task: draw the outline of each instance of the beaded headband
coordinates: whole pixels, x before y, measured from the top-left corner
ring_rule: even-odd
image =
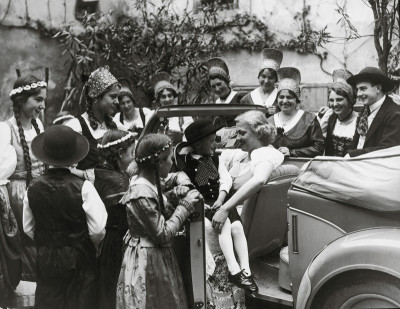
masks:
[[[109,72],[108,67],[109,66],[105,66],[97,69],[91,73],[87,82],[86,81],[86,86],[89,88],[88,93],[89,97],[94,98],[96,98],[100,96],[107,88],[116,83],[118,83],[117,79]]]
[[[103,149],[111,147],[124,142],[130,138],[132,137],[136,137],[138,135],[135,131],[135,133],[128,131],[128,134],[119,139],[108,143],[104,145],[100,144],[97,145],[97,148]]]
[[[164,151],[172,146],[172,142],[170,140],[166,145],[159,150],[153,154],[151,155],[145,156],[141,158],[136,157],[135,159],[138,163],[143,162],[147,160],[150,160],[151,158],[155,158],[159,156]]]
[[[35,82],[29,85],[22,86],[14,89],[10,92],[10,97],[18,93],[20,93],[24,91],[28,91],[32,89],[34,89],[38,87],[47,87],[47,83],[44,81],[37,81],[39,82]]]

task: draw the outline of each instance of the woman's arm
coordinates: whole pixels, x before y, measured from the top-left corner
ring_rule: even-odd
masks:
[[[314,120],[308,128],[306,133],[309,146],[300,148],[292,149],[290,151],[290,156],[297,157],[308,157],[312,158],[319,155],[323,155],[324,149],[324,137],[318,120],[315,117]]]
[[[273,163],[268,161],[263,161],[258,164],[253,173],[253,177],[248,180],[217,212],[214,216],[212,224],[215,229],[220,233],[223,225],[224,224],[229,213],[233,208],[243,203],[247,199],[260,190],[266,182],[271,174],[274,168]]]

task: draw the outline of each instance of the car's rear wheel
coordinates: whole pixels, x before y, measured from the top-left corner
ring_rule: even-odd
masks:
[[[342,309],[375,308],[400,308],[400,280],[397,278],[388,274],[376,271],[364,270],[354,270],[338,276],[332,279],[318,292],[311,305],[311,309],[319,309],[338,308]]]

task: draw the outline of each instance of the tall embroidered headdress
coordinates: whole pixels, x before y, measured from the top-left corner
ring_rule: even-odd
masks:
[[[279,69],[282,62],[283,56],[282,52],[276,49],[268,48],[266,48],[262,50],[262,57],[261,64],[259,68],[259,74],[262,70],[267,69],[271,69],[276,71]]]
[[[208,74],[209,78],[222,77],[222,79],[223,79],[229,83],[230,81],[229,70],[227,64],[220,58],[210,58],[206,63],[208,70]]]
[[[343,69],[338,69],[333,71],[333,76],[332,74],[333,82],[331,88],[338,89],[340,89],[347,93],[350,99],[353,100],[353,93],[354,95],[353,89],[351,85],[347,83],[347,79],[354,75],[350,71]]]
[[[278,87],[278,91],[285,90],[290,90],[294,92],[297,96],[298,100],[300,97],[300,89],[301,75],[300,71],[296,68],[292,67],[284,67],[277,70],[278,80],[279,80]]]

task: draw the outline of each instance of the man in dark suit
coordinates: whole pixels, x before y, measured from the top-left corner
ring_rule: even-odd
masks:
[[[390,97],[385,95],[394,88],[395,83],[381,72],[378,68],[370,67],[365,67],[360,73],[349,78],[347,81],[352,86],[357,88],[357,101],[362,103],[364,107],[357,119],[356,131],[353,140],[353,149],[347,153],[352,157],[377,150],[400,145],[400,108]]]

